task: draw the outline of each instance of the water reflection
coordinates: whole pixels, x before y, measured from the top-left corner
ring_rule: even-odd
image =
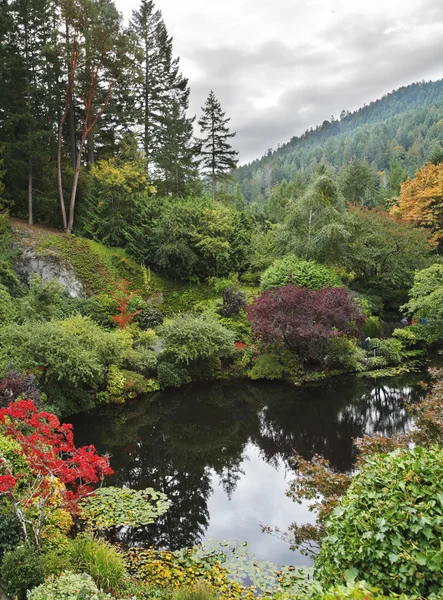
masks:
[[[403,402],[413,402],[422,391],[417,382],[421,377],[408,375],[388,382],[373,383],[356,377],[332,380],[322,385],[295,388],[287,384],[242,382],[217,383],[164,392],[120,406],[110,406],[72,418],[78,445],[94,443],[99,451],[110,453],[114,475],[110,484],[138,488],[153,487],[164,492],[171,502],[171,508],[157,524],[131,534],[130,543],[147,543],[173,549],[196,544],[208,534],[226,539],[247,538],[252,548],[261,558],[275,560],[275,543],[262,533],[258,522],[285,527],[293,520],[303,519],[306,509],[291,503],[284,495],[293,467],[291,458],[295,450],[308,459],[316,452],[328,458],[334,468],[343,471],[351,470],[355,457],[351,439],[366,433],[380,433],[388,435],[405,431],[411,424]]]

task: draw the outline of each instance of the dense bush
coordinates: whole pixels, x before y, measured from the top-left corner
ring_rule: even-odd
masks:
[[[252,368],[248,372],[248,377],[253,380],[260,379],[287,379],[294,382],[299,381],[303,374],[303,370],[297,356],[284,348],[270,350],[261,353],[254,359]]]
[[[326,341],[323,352],[323,363],[326,368],[333,369],[341,369],[347,371],[356,371],[363,370],[363,364],[365,353],[363,349],[359,347],[354,338],[340,337],[333,337]]]
[[[170,387],[179,387],[182,383],[186,383],[190,382],[190,377],[188,372],[185,368],[181,367],[165,357],[161,356],[158,363],[157,370],[158,380],[159,384],[162,389]]]
[[[19,543],[21,539],[20,536],[19,523],[14,513],[8,508],[0,504],[0,561],[5,553],[5,552],[12,551]]]
[[[246,301],[245,296],[242,292],[232,287],[228,287],[223,289],[222,294],[222,305],[218,307],[217,312],[224,317],[230,317],[238,315],[244,309],[246,305]]]
[[[0,408],[5,407],[12,401],[21,398],[25,398],[33,401],[35,405],[39,405],[41,400],[41,395],[35,375],[29,373],[25,374],[21,373],[16,370],[10,370],[5,377],[0,383]]]
[[[209,360],[229,356],[234,352],[235,335],[216,321],[206,316],[181,315],[171,322],[164,326],[161,332],[164,350],[174,355],[179,362],[185,365],[189,365],[198,360]]]
[[[359,578],[386,591],[427,597],[431,594],[443,592],[441,573],[443,561],[443,549],[441,545],[441,533],[443,494],[443,450],[435,446],[428,449],[418,447],[407,450],[398,450],[388,455],[376,454],[369,458],[353,481],[344,498],[328,520],[326,535],[315,563],[317,576],[324,585],[334,585],[341,582],[349,571]]]
[[[65,572],[58,576],[51,576],[42,584],[32,590],[27,600],[80,600],[111,600],[113,596],[101,592],[90,576],[85,573],[78,574],[69,572]]]
[[[11,296],[8,290],[4,285],[0,284],[0,327],[16,319],[17,315],[16,303]]]
[[[369,348],[375,358],[384,357],[386,365],[396,365],[402,362],[404,357],[402,353],[403,347],[402,342],[398,339],[370,339]]]
[[[277,592],[274,596],[274,600],[389,600],[398,600],[398,594],[388,592],[385,594],[379,589],[369,585],[363,581],[354,581],[352,578],[352,572],[348,573],[349,579],[346,584],[336,585],[332,587],[322,586],[319,582],[313,581],[301,582],[299,586],[295,591],[290,588]],[[408,596],[402,595],[400,600],[407,600]],[[411,600],[415,596],[410,596]]]
[[[368,316],[365,325],[364,323],[363,329],[364,335],[373,338],[379,337],[381,333],[382,327],[381,321],[378,317],[374,316]]]
[[[443,264],[435,264],[426,269],[416,272],[414,279],[414,283],[409,293],[409,302],[402,308],[412,315],[417,324],[417,332],[421,338],[430,343],[439,342],[443,339]]]
[[[164,315],[159,309],[149,303],[135,318],[136,322],[139,324],[140,328],[144,330],[149,329],[154,329],[163,323]]]
[[[59,413],[75,412],[90,406],[95,394],[100,393],[100,401],[107,401],[113,394],[109,388],[112,371],[123,367],[130,371],[136,371],[142,375],[155,369],[156,358],[150,348],[155,339],[154,332],[135,330],[105,330],[101,328],[89,318],[76,315],[62,321],[38,322],[27,322],[22,325],[10,324],[3,328],[0,343],[0,376],[6,376],[11,364],[17,369],[38,375],[42,389],[50,398],[51,404]]]
[[[1,565],[0,571],[4,589],[13,598],[17,597],[20,600],[26,600],[26,594],[27,590],[42,583],[45,576],[43,563],[39,554],[32,548],[28,546],[20,546],[13,550],[5,553]]]
[[[47,321],[51,319],[62,319],[67,317],[75,311],[76,301],[68,297],[63,286],[55,280],[47,281],[43,280],[41,276],[33,274],[30,280],[30,285],[28,293],[18,300],[18,321],[23,322],[32,320]]]
[[[317,290],[327,287],[341,286],[340,279],[333,270],[325,266],[312,261],[307,261],[299,258],[293,255],[289,255],[274,262],[261,276],[261,287],[265,290],[281,287],[289,284],[296,286],[305,287],[311,290]]]
[[[253,332],[264,342],[270,344],[284,344],[287,348],[297,351],[301,360],[320,360],[324,354],[324,344],[326,340],[344,335],[358,336],[362,325],[365,320],[358,305],[352,300],[344,288],[325,288],[313,292],[305,288],[289,285],[272,291],[266,291],[261,293],[252,304],[247,307],[248,318],[252,325]]]

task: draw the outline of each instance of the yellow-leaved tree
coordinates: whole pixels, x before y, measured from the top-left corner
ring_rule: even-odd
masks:
[[[391,213],[399,216],[403,219],[419,226],[425,227],[431,230],[432,234],[431,241],[438,243],[443,242],[443,163],[436,165],[429,162],[416,172],[416,179],[409,179],[402,184],[400,194],[396,205],[391,209]]]

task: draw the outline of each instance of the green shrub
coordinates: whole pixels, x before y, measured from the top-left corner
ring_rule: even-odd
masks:
[[[369,349],[375,357],[384,357],[386,365],[399,365],[403,360],[403,356],[402,352],[403,348],[401,341],[397,339],[380,339],[376,338],[370,340]]]
[[[293,255],[289,255],[274,262],[261,276],[261,285],[262,289],[266,290],[284,286],[289,284],[308,288],[314,291],[327,287],[337,287],[342,285],[340,279],[333,270],[325,266],[312,261],[307,261],[299,258]]]
[[[135,320],[139,325],[140,328],[144,330],[149,329],[154,329],[162,324],[164,320],[164,315],[159,309],[149,303],[136,317]]]
[[[426,597],[443,592],[443,581],[441,577],[443,562],[443,548],[441,541],[443,502],[443,449],[436,446],[427,449],[419,447],[407,450],[399,450],[387,455],[372,455],[354,479],[345,496],[327,522],[326,535],[315,563],[316,575],[324,585],[335,585],[342,582],[348,572],[385,591]]]
[[[4,285],[0,284],[0,327],[5,325],[15,320],[17,314],[16,305],[8,290]]]
[[[401,328],[393,330],[392,337],[400,341],[404,347],[414,347],[419,341],[414,331],[409,328]]]
[[[178,361],[187,365],[199,360],[208,360],[232,355],[234,350],[235,335],[230,331],[222,326],[219,322],[205,315],[196,316],[190,315],[181,315],[174,320],[164,326],[161,332],[164,350],[176,357]]]
[[[409,596],[403,595],[400,597],[395,593],[385,595],[382,591],[374,587],[370,586],[365,581],[352,581],[352,573],[349,573],[350,580],[345,584],[339,585],[332,587],[324,587],[320,583],[313,581],[302,582],[296,589],[289,587],[278,592],[273,596],[274,600],[386,600],[390,599],[395,600],[407,600]],[[415,599],[412,595],[410,600]]]
[[[277,350],[261,353],[256,357],[252,356],[253,366],[247,373],[248,377],[253,380],[260,379],[286,379],[294,382],[299,381],[303,374],[303,370],[297,356],[293,353],[286,349],[275,349]]]
[[[78,304],[78,311],[84,316],[88,316],[96,323],[102,327],[110,329],[116,327],[115,323],[111,318],[116,312],[117,301],[108,294],[103,293],[80,300]]]
[[[366,322],[363,327],[364,336],[368,336],[372,338],[378,337],[380,334],[382,329],[382,325],[380,319],[375,316],[368,316]]]
[[[157,362],[157,354],[151,349],[143,347],[138,347],[134,348],[131,348],[126,351],[124,355],[122,365],[125,369],[138,372],[143,374],[147,374],[155,370]]]
[[[72,558],[72,548],[69,546],[72,545],[71,541],[67,537],[56,551],[56,549],[52,549],[48,551],[43,551],[41,555],[45,573],[45,575],[58,575],[68,570],[72,569],[73,565]],[[61,541],[61,536],[54,536],[53,542]]]
[[[0,285],[5,286],[12,295],[16,295],[21,294],[22,290],[20,282],[17,276],[11,266],[9,262],[5,260],[0,260]]]
[[[172,387],[180,387],[183,383],[191,381],[187,370],[171,361],[162,359],[164,357],[160,357],[157,368],[158,381],[161,389]]]
[[[19,523],[14,513],[9,510],[4,506],[0,506],[0,561],[6,552],[11,551],[19,544],[21,540],[19,527]]]
[[[77,570],[87,573],[91,576],[97,586],[101,589],[108,592],[118,592],[125,588],[127,577],[127,573],[124,558],[116,549],[113,545],[104,540],[98,539],[85,535],[79,535],[73,542],[73,563]]]
[[[325,345],[323,357],[324,366],[330,369],[342,369],[346,371],[358,371],[363,369],[362,365],[365,355],[365,351],[358,346],[355,339],[344,337],[331,338],[325,342]]]
[[[3,328],[0,338],[0,377],[5,376],[12,364],[16,369],[42,375],[42,388],[51,399],[52,405],[58,413],[65,404],[65,398],[69,400],[68,404],[73,412],[87,408],[90,401],[90,393],[103,389],[106,384],[107,367],[111,364],[121,364],[125,350],[133,344],[130,333],[103,330],[89,318],[77,315],[61,321],[39,322],[27,322],[22,325],[11,324]]]
[[[140,374],[133,371],[122,369],[121,372],[125,379],[124,387],[125,397],[128,398],[134,398],[138,395],[146,393],[148,391],[147,386],[147,382],[145,378]]]
[[[211,277],[207,280],[209,285],[214,289],[217,294],[221,294],[224,289],[238,285],[238,273],[229,275],[231,276],[223,278],[215,277]]]
[[[41,558],[34,548],[24,545],[5,553],[2,560],[1,567],[1,576],[4,588],[7,594],[13,598],[17,597],[20,600],[25,600],[27,590],[42,583],[45,576],[43,563]]]
[[[285,369],[279,360],[278,356],[275,354],[267,353],[263,353],[255,360],[252,368],[248,373],[249,378],[253,380],[262,379],[268,379],[270,380],[283,378],[285,373]]]
[[[58,576],[50,576],[44,583],[33,589],[27,600],[111,600],[112,596],[101,592],[89,574],[83,573],[78,574],[67,571]]]
[[[383,368],[387,366],[387,362],[385,357],[381,356],[370,356],[367,361],[367,365],[369,370],[374,370]]]
[[[18,300],[18,318],[20,322],[35,320],[40,321],[48,321],[51,319],[62,319],[67,317],[75,311],[76,301],[68,297],[63,286],[55,280],[45,281],[41,276],[33,274],[30,280],[30,285],[28,293]]]

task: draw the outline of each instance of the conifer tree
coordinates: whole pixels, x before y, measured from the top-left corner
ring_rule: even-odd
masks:
[[[238,153],[229,143],[229,138],[233,138],[237,133],[230,133],[227,124],[231,118],[225,118],[225,112],[222,111],[220,103],[217,99],[213,91],[211,91],[202,110],[203,114],[198,122],[202,132],[205,136],[200,140],[203,172],[208,176],[211,182],[213,200],[215,196],[216,185],[219,181],[226,180],[232,170],[236,168],[238,160],[236,157]]]
[[[168,33],[160,11],[155,9],[153,0],[142,0],[140,10],[134,11],[130,28],[137,38],[139,66],[139,79],[135,86],[137,121],[142,128],[143,147],[147,158],[147,167],[150,178],[163,194],[184,195],[187,184],[197,177],[196,151],[192,136],[194,119],[187,117],[189,94],[188,80],[181,74],[179,67],[179,59],[173,57],[172,39]]]

